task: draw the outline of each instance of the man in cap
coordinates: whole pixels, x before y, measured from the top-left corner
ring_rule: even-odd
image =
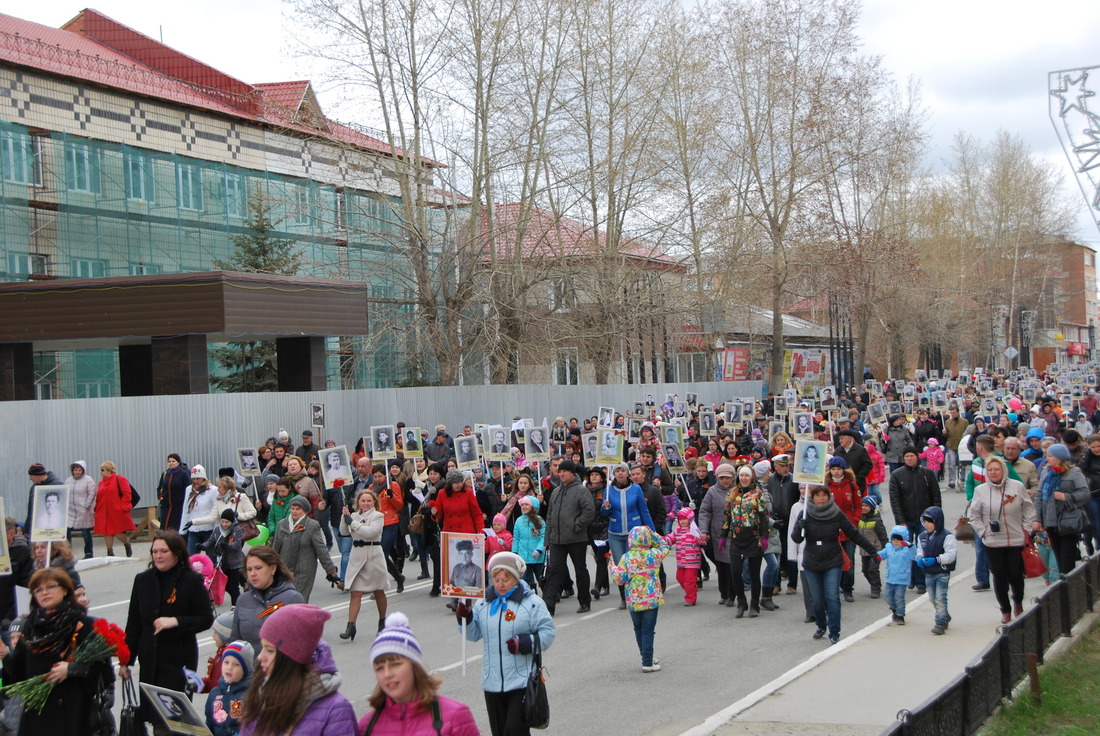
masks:
[[[849,428],[839,432],[837,440],[838,446],[834,452],[834,456],[844,458],[848,468],[852,470],[856,477],[856,481],[859,486],[861,496],[867,496],[867,478],[872,468],[872,463],[867,452],[860,441],[861,437],[857,431]]]
[[[56,476],[52,471],[48,471],[42,463],[33,463],[28,470],[28,476],[31,483],[31,487],[28,494],[26,519],[23,528],[25,535],[30,533],[32,521],[34,500],[35,495],[34,490],[36,486],[49,485],[64,485],[63,481]]]
[[[306,467],[311,461],[319,459],[319,449],[313,440],[314,436],[312,430],[307,429],[302,432],[302,443],[295,451],[295,455],[299,457],[303,462]]]
[[[436,428],[435,438],[430,442],[425,445],[424,454],[428,464],[444,463],[452,457],[452,443],[444,425],[440,424]]]

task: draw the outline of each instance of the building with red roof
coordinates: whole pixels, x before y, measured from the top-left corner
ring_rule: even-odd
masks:
[[[367,282],[375,294],[400,301],[404,293],[387,265],[401,235],[399,178],[408,168],[405,152],[386,143],[381,136],[327,119],[308,80],[256,83],[241,81],[89,8],[57,29],[0,13],[0,280],[92,278],[213,270],[216,262],[230,258],[234,236],[252,232],[248,226],[252,206],[259,201],[269,210],[274,236],[300,245],[304,278]],[[117,359],[99,350],[64,356],[43,351],[36,354],[42,396],[96,396],[117,394]],[[357,379],[355,387],[392,385],[401,357],[381,351]],[[414,169],[430,183],[437,163],[424,159]],[[338,339],[331,338],[329,359],[335,366]]]

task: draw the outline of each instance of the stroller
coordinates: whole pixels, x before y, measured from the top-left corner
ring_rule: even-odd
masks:
[[[189,558],[191,568],[202,575],[211,600],[214,606],[219,606],[223,604],[225,599],[225,593],[228,579],[225,573],[221,570],[220,559],[217,564],[204,553],[196,553]]]

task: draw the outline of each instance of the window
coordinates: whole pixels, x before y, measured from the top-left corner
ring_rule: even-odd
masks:
[[[223,182],[224,190],[224,194],[225,214],[230,217],[243,218],[245,214],[245,188],[242,176],[235,174],[226,174]]]
[[[714,281],[712,277],[705,277],[703,284],[703,288],[705,291],[709,291],[713,289],[713,285]]]
[[[713,377],[707,376],[706,366],[707,358],[705,353],[686,353],[677,356],[677,366],[679,375],[677,379],[680,382],[696,382],[709,381]]]
[[[76,394],[75,398],[97,398],[110,397],[112,393],[110,384],[105,382],[77,382],[75,387],[76,389]]]
[[[4,180],[17,184],[42,185],[40,159],[40,138],[17,132],[5,131],[0,134],[0,161]]]
[[[576,307],[576,291],[573,277],[570,275],[558,277],[552,280],[550,287],[549,298],[549,307],[551,311],[566,311]]]
[[[78,278],[101,278],[107,276],[107,261],[100,259],[72,259],[72,276]]]
[[[347,203],[346,196],[343,189],[336,189],[333,194],[334,227],[339,230],[345,230],[347,227]]]
[[[579,352],[577,348],[562,348],[554,351],[553,370],[554,385],[578,385],[578,372]]]
[[[163,267],[156,264],[139,263],[130,265],[130,274],[135,275],[158,274],[163,272]]]
[[[177,186],[177,204],[179,208],[191,210],[202,210],[202,186],[201,171],[198,166],[181,164],[177,164],[176,170]]]
[[[13,253],[8,255],[8,270],[10,275],[26,278],[31,275],[48,275],[48,264],[46,256],[37,254],[17,253]]]
[[[128,199],[153,203],[155,200],[153,160],[140,151],[127,151],[125,156],[124,167],[126,195]]]
[[[65,148],[65,186],[70,191],[76,191],[100,194],[100,172],[98,151],[87,144],[81,143],[68,143]]]
[[[295,224],[302,225],[311,225],[313,221],[312,217],[314,209],[314,202],[315,198],[310,187],[306,186],[299,186],[296,191],[296,202],[294,220]]]

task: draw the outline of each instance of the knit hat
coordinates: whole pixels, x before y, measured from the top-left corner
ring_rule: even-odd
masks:
[[[269,615],[260,630],[260,638],[273,644],[277,650],[299,664],[309,664],[321,639],[325,622],[332,617],[331,612],[310,604],[292,604],[284,606]]]
[[[939,445],[939,441],[935,438],[929,438],[927,444],[934,447]]]
[[[27,475],[46,475],[47,473],[45,466],[40,463],[34,463],[29,467]]]
[[[254,650],[251,644],[243,640],[236,640],[226,646],[222,654],[223,659],[231,657],[237,659],[240,663],[246,675],[251,671],[255,658]]]
[[[503,525],[507,525],[507,518],[503,514],[497,513],[493,518],[493,524],[499,523]]]
[[[720,478],[723,477],[736,477],[736,472],[733,466],[728,463],[723,463],[716,469],[716,477]]]
[[[911,453],[919,456],[919,453],[915,447],[911,446],[906,446],[902,452],[902,458]]]
[[[228,611],[218,616],[215,620],[212,626],[212,633],[215,635],[224,643],[230,639],[234,615],[232,611]]]
[[[297,505],[304,509],[308,513],[311,509],[311,505],[308,499],[300,495],[296,495],[289,502],[291,506]]]
[[[522,578],[526,570],[526,564],[520,556],[514,553],[502,551],[495,554],[489,559],[489,572],[490,576],[498,569],[504,570],[510,573],[518,580]]]
[[[447,472],[445,479],[445,487],[450,488],[453,484],[461,482],[465,479],[463,475],[459,470],[452,470]]]
[[[371,663],[386,654],[394,654],[410,660],[423,667],[423,659],[421,650],[416,638],[411,630],[407,617],[402,612],[395,612],[388,615],[385,620],[385,626],[377,635],[371,648],[370,655]]]
[[[1064,444],[1056,443],[1049,447],[1046,452],[1052,456],[1064,462],[1070,461],[1071,457],[1070,451]]]
[[[231,508],[227,508],[220,514],[220,519],[229,521],[233,523],[237,521],[237,515],[235,511]]]
[[[200,464],[196,464],[191,471],[191,477],[193,478],[208,479],[207,473],[204,467]]]
[[[688,507],[682,507],[677,513],[676,515],[678,519],[685,519],[689,520],[693,519],[695,515],[693,510]]]
[[[878,503],[874,496],[868,496],[862,498],[861,503],[867,505],[871,510],[873,512],[877,511],[878,507]]]
[[[829,468],[838,467],[842,469],[846,469],[849,467],[843,457],[834,456],[829,459],[827,466]]]
[[[771,469],[771,464],[766,460],[762,460],[753,465],[753,470],[757,478],[764,478]]]
[[[575,474],[577,473],[577,465],[571,460],[567,459],[561,461],[558,466],[558,472],[564,471],[569,472]]]
[[[287,430],[284,428],[280,428],[278,435],[278,439],[282,442],[286,442],[290,440]]]

